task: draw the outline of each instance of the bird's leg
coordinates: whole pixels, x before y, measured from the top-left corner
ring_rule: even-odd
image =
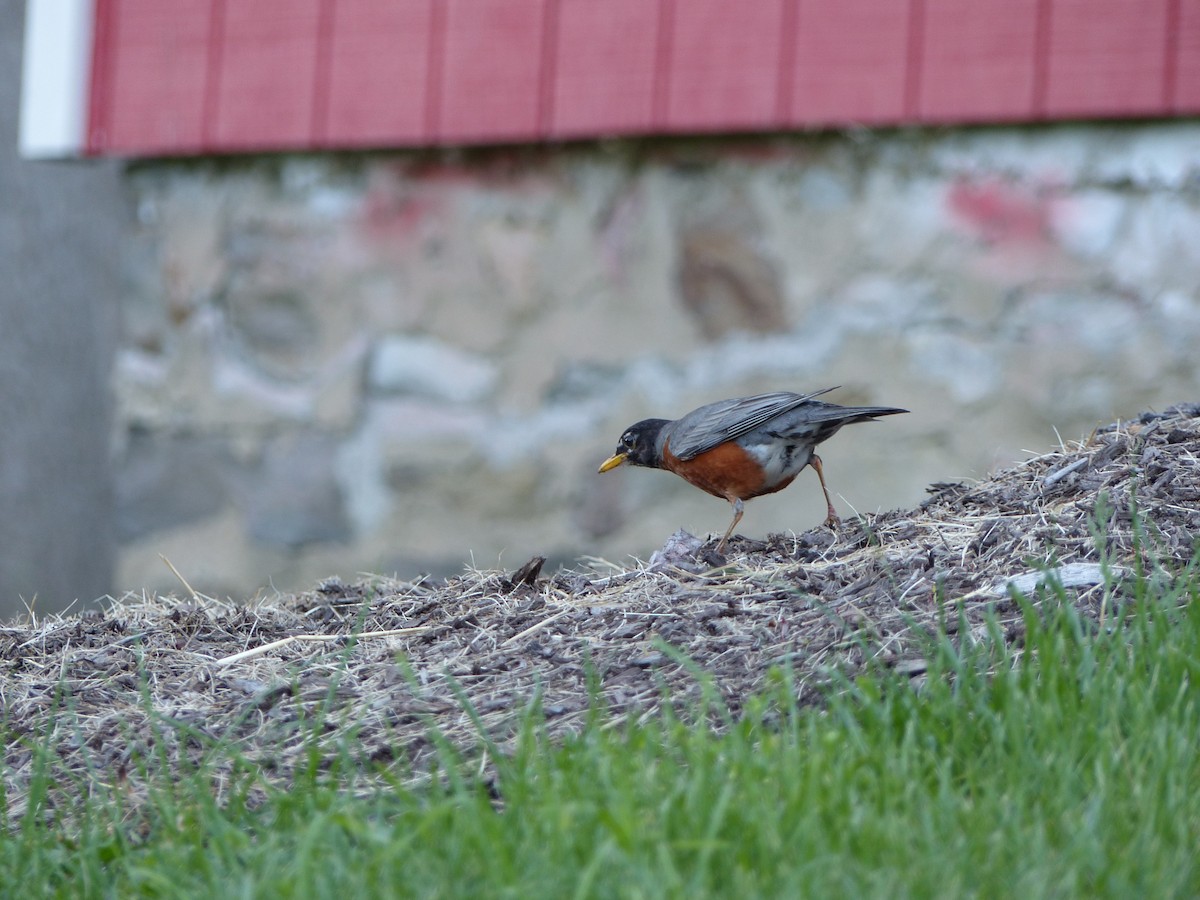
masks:
[[[723,553],[727,541],[731,534],[743,515],[744,507],[743,501],[739,498],[735,498],[730,501],[734,509],[734,516],[730,525],[718,544],[716,550],[718,554]]]
[[[827,504],[827,517],[825,524],[830,527],[835,527],[840,524],[840,520],[831,501],[830,497],[823,474],[822,461],[818,455],[813,454],[810,464],[816,472]]]

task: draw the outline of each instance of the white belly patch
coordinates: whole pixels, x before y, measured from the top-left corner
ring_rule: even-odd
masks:
[[[798,441],[776,441],[770,443],[754,444],[744,447],[747,451],[763,469],[766,483],[773,484],[781,480],[793,478],[810,463],[814,448],[806,442]]]

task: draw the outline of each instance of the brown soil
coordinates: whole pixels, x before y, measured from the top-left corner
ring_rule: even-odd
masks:
[[[653,716],[667,694],[685,705],[698,695],[697,671],[704,672],[734,715],[774,666],[788,665],[801,702],[818,702],[833,672],[852,674],[873,659],[921,679],[928,634],[980,632],[991,613],[1012,640],[1020,637],[1023,618],[1009,591],[1010,579],[1031,595],[1050,567],[1084,614],[1101,620],[1122,603],[1129,572],[1177,571],[1195,557],[1200,526],[1200,403],[1101,429],[1087,441],[1030,459],[978,483],[936,485],[920,508],[864,517],[832,529],[731,541],[724,564],[691,536],[679,532],[650,561],[627,568],[593,560],[582,570],[542,576],[537,558],[517,573],[471,571],[445,581],[331,581],[310,592],[237,604],[186,592],[182,597],[127,595],[99,611],[0,627],[0,693],[5,731],[4,770],[10,816],[21,815],[37,747],[50,747],[53,768],[77,789],[98,782],[135,791],[145,759],[199,760],[217,740],[230,742],[270,780],[286,783],[314,740],[327,761],[346,750],[360,763],[393,763],[418,778],[434,756],[431,727],[467,751],[480,744],[470,708],[502,749],[534,697],[539,699],[550,735],[580,727],[589,708],[589,687],[616,723]],[[212,773],[220,792],[226,753]]]

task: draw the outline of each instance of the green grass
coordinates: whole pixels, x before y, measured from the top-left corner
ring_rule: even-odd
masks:
[[[311,772],[289,792],[273,792],[252,810],[243,800],[256,783],[251,771],[233,781],[230,803],[216,804],[206,766],[180,776],[155,778],[150,807],[134,813],[114,795],[79,800],[80,828],[70,836],[28,817],[0,842],[0,890],[7,895],[261,897],[283,896],[602,897],[802,896],[951,897],[1177,897],[1200,895],[1200,704],[1194,679],[1200,670],[1200,581],[1192,577],[1138,585],[1138,597],[1100,630],[1052,595],[1027,620],[1023,651],[1005,650],[997,637],[960,651],[941,643],[930,648],[931,668],[922,690],[882,671],[843,686],[823,711],[791,707],[786,674],[723,735],[669,718],[625,730],[604,728],[601,716],[578,737],[553,745],[540,738],[536,715],[531,715],[518,753],[500,766],[501,804],[448,753],[440,787],[352,795],[345,775]]]

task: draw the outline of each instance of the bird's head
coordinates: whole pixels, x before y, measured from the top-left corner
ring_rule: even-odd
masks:
[[[604,461],[599,468],[600,473],[606,472],[624,463],[632,465],[653,468],[662,468],[661,450],[658,444],[658,439],[663,429],[670,421],[665,419],[645,419],[631,426],[622,434],[614,454]]]

